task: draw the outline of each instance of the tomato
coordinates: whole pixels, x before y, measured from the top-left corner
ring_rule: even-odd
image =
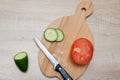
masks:
[[[87,64],[91,61],[93,54],[93,45],[92,44],[88,39],[84,38],[80,38],[75,41],[74,42],[72,45],[71,52],[71,57],[73,61],[77,64]]]

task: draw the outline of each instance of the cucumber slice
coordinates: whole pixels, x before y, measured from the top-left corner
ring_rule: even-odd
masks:
[[[56,41],[58,35],[57,34],[56,30],[53,28],[49,28],[44,31],[44,36],[46,40],[52,42]]]
[[[14,60],[17,66],[22,72],[26,72],[28,67],[28,56],[26,52],[20,52],[14,56]]]
[[[64,34],[62,30],[58,29],[56,29],[58,35],[57,36],[56,42],[57,41],[62,41],[64,38]]]

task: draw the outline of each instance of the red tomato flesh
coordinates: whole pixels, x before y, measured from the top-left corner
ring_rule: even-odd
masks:
[[[88,39],[84,38],[80,38],[75,41],[74,42],[71,49],[71,57],[73,61],[77,64],[87,64],[91,61],[93,54],[93,45],[92,44]]]

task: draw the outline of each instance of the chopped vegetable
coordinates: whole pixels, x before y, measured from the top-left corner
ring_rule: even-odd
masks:
[[[56,41],[57,37],[57,33],[55,29],[53,28],[49,28],[45,30],[44,35],[44,36],[46,40],[51,42]]]
[[[77,64],[87,64],[91,61],[93,54],[93,47],[92,43],[88,40],[84,38],[79,38],[81,39],[77,39],[73,44],[71,50],[71,57],[74,63],[75,62]]]
[[[64,38],[64,34],[62,30],[58,29],[56,29],[57,33],[57,37],[56,41],[62,41]]]
[[[58,42],[63,40],[64,38],[64,33],[62,32],[63,31],[57,28],[47,28],[44,32],[44,38],[48,41],[52,42],[56,42],[57,41]]]
[[[14,60],[17,66],[22,72],[26,72],[28,67],[28,56],[26,52],[20,52],[14,56]]]

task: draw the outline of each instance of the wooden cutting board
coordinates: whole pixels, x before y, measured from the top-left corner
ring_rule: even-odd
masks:
[[[86,20],[85,20],[93,11],[92,5],[92,1],[90,0],[84,0],[82,1],[81,1],[79,5],[78,5],[74,14],[75,15],[69,16],[65,16],[57,19],[52,22],[48,27],[57,28],[61,28],[59,29],[63,30],[65,37],[63,41],[61,42],[54,42],[52,43],[47,41],[43,38],[42,37],[42,42],[47,48],[51,53],[58,61],[67,72],[71,75],[74,80],[78,79],[85,71],[87,68],[89,64],[85,65],[77,65],[73,62],[72,61],[70,57],[70,52],[72,44],[76,39],[81,38],[86,38],[91,41],[94,46],[93,34],[92,36],[92,34],[87,24],[86,25]],[[59,73],[55,71],[54,70],[53,66],[52,65],[46,57],[42,52],[40,49],[39,52],[38,59],[40,68],[43,74],[48,77],[57,77],[61,80],[63,80],[63,79]]]

